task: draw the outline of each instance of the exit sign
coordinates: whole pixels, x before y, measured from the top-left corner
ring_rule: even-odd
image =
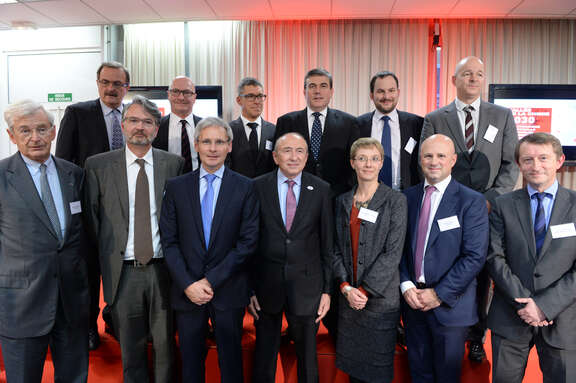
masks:
[[[71,102],[72,100],[72,93],[49,93],[48,96],[48,102]]]

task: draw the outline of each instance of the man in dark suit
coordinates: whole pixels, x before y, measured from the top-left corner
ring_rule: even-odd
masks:
[[[169,299],[170,287],[170,278],[160,245],[160,234],[158,224],[164,187],[168,179],[181,174],[183,161],[180,157],[157,149],[152,149],[151,144],[157,132],[161,114],[155,104],[141,96],[136,96],[131,103],[125,107],[122,124],[127,147],[90,157],[86,162],[86,210],[92,234],[98,244],[105,300],[109,307],[121,347],[124,382],[148,382],[148,337],[152,339],[154,354],[154,382],[174,382],[174,343],[173,320]]]
[[[576,192],[559,186],[555,175],[564,162],[561,143],[554,136],[543,133],[534,133],[521,139],[516,149],[515,157],[526,182],[526,187],[497,198],[490,219],[490,245],[486,264],[495,284],[495,291],[488,318],[488,326],[492,331],[493,382],[522,383],[530,349],[535,345],[537,350],[544,383],[573,382],[576,375],[576,332],[573,327],[576,320],[576,302],[574,296],[576,289],[576,207]]]
[[[355,116],[328,107],[334,92],[332,75],[328,71],[317,68],[309,71],[306,75],[304,81],[304,95],[308,106],[304,110],[292,112],[279,117],[277,121],[275,139],[289,132],[297,132],[306,139],[310,153],[304,170],[323,179],[330,184],[334,197],[349,190],[355,182],[355,177],[350,165],[349,156],[351,144],[360,136]]]
[[[377,109],[373,112],[361,115],[357,119],[361,137],[371,137],[380,141],[384,147],[385,155],[384,163],[379,176],[379,181],[384,183],[396,190],[402,190],[419,183],[421,179],[418,164],[419,141],[423,122],[423,118],[414,114],[397,110],[396,107],[399,99],[400,91],[397,77],[393,72],[382,71],[375,74],[370,81],[370,97]]]
[[[85,261],[81,252],[81,243],[84,236],[81,218],[81,195],[83,172],[79,167],[50,155],[51,142],[55,139],[54,118],[40,104],[28,100],[9,105],[4,113],[11,141],[18,146],[18,152],[0,162],[0,341],[8,383],[41,383],[47,348],[50,347],[56,379],[63,382],[81,383],[87,381],[88,369],[88,317],[89,295]]]
[[[129,72],[122,64],[115,62],[103,62],[97,70],[97,83],[99,98],[95,100],[76,103],[68,107],[60,124],[56,146],[56,156],[67,160],[83,168],[87,158],[93,155],[123,147],[123,139],[120,122],[123,109],[122,101],[129,88],[130,80]],[[90,308],[89,346],[91,351],[98,348],[100,342],[97,325],[100,297],[100,268],[94,244],[87,243],[86,248],[82,250],[86,255],[91,299]]]
[[[179,76],[173,80],[168,91],[168,97],[171,108],[171,112],[168,116],[164,116],[161,121],[158,133],[153,143],[154,147],[182,156],[185,160],[184,165],[184,173],[187,173],[198,168],[199,164],[198,155],[194,149],[193,142],[195,126],[200,122],[201,117],[197,116],[192,113],[193,108],[196,98],[196,91],[195,86],[190,78],[183,76]]]
[[[278,138],[273,154],[279,169],[255,179],[255,186],[260,203],[260,235],[258,249],[253,261],[252,284],[255,293],[251,298],[249,309],[256,319],[256,343],[253,372],[253,383],[274,382],[282,325],[282,316],[285,311],[291,337],[295,343],[298,362],[298,382],[318,382],[318,372],[316,346],[316,335],[319,323],[330,308],[333,226],[331,193],[329,184],[303,171],[309,151],[305,140],[299,133],[288,133]]]
[[[484,88],[485,78],[484,64],[479,58],[471,56],[463,59],[456,66],[452,81],[457,91],[457,99],[450,104],[426,115],[422,132],[421,141],[433,134],[441,133],[451,138],[455,144],[458,158],[452,173],[453,177],[462,184],[484,194],[489,212],[491,206],[498,195],[512,191],[518,179],[518,168],[514,160],[514,151],[518,136],[511,110],[481,100],[481,94]],[[478,310],[479,322],[469,330],[469,359],[474,362],[481,362],[486,358],[483,346],[490,287],[491,283],[486,268],[478,275]]]
[[[222,383],[238,383],[243,381],[241,340],[244,311],[249,301],[247,263],[256,248],[258,236],[258,204],[251,180],[228,169],[223,165],[231,148],[232,132],[228,124],[219,118],[210,117],[202,120],[197,126],[195,132],[195,147],[200,156],[201,166],[195,171],[169,181],[166,188],[160,224],[163,248],[173,281],[172,294],[172,305],[175,310],[182,358],[182,378],[184,382],[205,382],[206,339],[209,319],[213,325],[217,346]]]
[[[240,118],[230,122],[234,138],[231,152],[229,156],[229,168],[248,177],[253,178],[271,171],[275,168],[272,153],[274,143],[275,125],[264,120],[261,116],[266,95],[263,91],[263,86],[256,78],[246,77],[240,81],[236,101],[242,108]]]
[[[421,166],[425,181],[404,191],[408,204],[408,222],[404,253],[400,267],[401,290],[404,298],[403,317],[406,330],[407,350],[411,376],[414,383],[427,382],[460,383],[462,360],[468,327],[477,322],[476,291],[476,276],[485,263],[488,238],[488,215],[484,197],[454,180],[450,174],[457,158],[452,141],[446,136],[438,134],[430,137],[421,144],[420,155]]]

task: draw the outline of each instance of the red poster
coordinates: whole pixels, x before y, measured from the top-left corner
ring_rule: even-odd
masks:
[[[552,108],[537,108],[511,107],[512,111],[517,128],[519,139],[529,134],[537,132],[551,133]]]

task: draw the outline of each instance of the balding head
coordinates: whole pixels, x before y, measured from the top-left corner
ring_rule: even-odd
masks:
[[[185,76],[177,76],[171,83],[168,93],[168,98],[171,105],[171,112],[183,119],[189,116],[192,112],[193,106],[196,99],[195,86],[192,80]]]
[[[433,185],[447,178],[451,173],[451,171],[457,159],[453,142],[449,137],[441,134],[437,134],[429,137],[422,143],[420,151],[420,160],[423,173],[428,183]]]
[[[485,74],[484,63],[478,57],[470,56],[463,59],[456,65],[452,81],[457,90],[457,95],[458,99],[467,104],[470,104],[476,100],[481,94],[484,88],[485,78]]]

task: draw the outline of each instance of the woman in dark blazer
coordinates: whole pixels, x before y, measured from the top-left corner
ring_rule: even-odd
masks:
[[[334,263],[334,276],[340,285],[338,329],[336,352],[336,366],[349,374],[351,382],[391,382],[393,378],[393,369],[396,338],[396,329],[400,316],[399,273],[398,268],[402,253],[406,227],[407,208],[405,196],[378,182],[378,176],[383,163],[384,152],[380,142],[372,138],[359,138],[351,147],[351,164],[356,173],[358,184],[353,190],[338,197],[336,204],[336,239]]]

